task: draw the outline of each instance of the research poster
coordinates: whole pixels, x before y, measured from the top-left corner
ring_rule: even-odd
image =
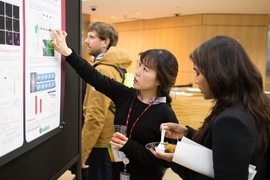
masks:
[[[23,65],[24,61],[23,56],[23,46],[24,42],[23,33],[23,29],[22,0],[10,0],[4,1],[0,0],[0,157],[22,146],[24,140],[23,133],[24,132],[23,125],[23,80]]]
[[[52,0],[25,0],[25,26],[25,33],[27,41],[25,41],[25,82],[25,125],[26,141],[29,142],[58,127],[60,122],[60,103],[61,73],[61,65],[60,56],[57,52],[56,54],[50,42],[54,39],[49,28],[61,28],[61,5],[60,1]]]
[[[49,28],[62,29],[63,20],[62,14],[63,0],[0,0],[0,158],[13,151],[41,137],[59,127],[61,120],[60,116],[62,87],[61,86],[61,56],[53,48],[51,44],[53,36]]]

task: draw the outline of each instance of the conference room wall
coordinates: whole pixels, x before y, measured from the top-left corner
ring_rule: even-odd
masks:
[[[147,49],[158,48],[164,48],[170,50],[175,55],[179,62],[179,72],[176,85],[186,84],[194,81],[194,72],[192,69],[192,64],[189,59],[189,54],[200,44],[206,40],[217,35],[225,35],[230,36],[238,40],[243,46],[252,60],[256,65],[262,74],[264,81],[266,74],[266,65],[267,45],[268,35],[269,15],[223,14],[198,14],[194,15],[184,16],[155,19],[134,21],[130,22],[116,23],[114,25],[119,32],[119,41],[117,46],[128,50],[131,54],[134,61],[128,71],[134,73],[136,69],[136,61],[138,58],[138,53]]]

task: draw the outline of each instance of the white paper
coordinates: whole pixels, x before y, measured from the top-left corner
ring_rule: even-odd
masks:
[[[178,141],[174,155],[172,161],[197,172],[212,178],[214,178],[213,164],[212,157],[212,152],[210,149],[203,147],[197,146],[194,141],[192,141],[184,137],[183,137],[181,141]]]
[[[253,180],[253,179],[255,176],[257,171],[255,170],[256,168],[257,167],[253,165],[249,165],[249,173],[248,180]]]
[[[212,150],[205,147],[185,137],[183,137],[181,141],[178,141],[174,155],[172,161],[199,173],[209,177],[214,178],[213,162],[212,155]],[[257,171],[255,169],[256,167],[252,165],[249,165],[248,173],[249,172],[248,180],[252,180],[255,176]]]

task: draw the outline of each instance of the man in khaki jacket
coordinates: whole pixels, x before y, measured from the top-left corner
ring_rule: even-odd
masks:
[[[111,166],[110,158],[108,153],[107,146],[114,132],[114,122],[113,124],[115,107],[113,102],[109,98],[95,90],[91,85],[87,84],[85,98],[84,97],[83,107],[84,123],[82,131],[82,168],[86,168],[86,176],[87,180],[110,180],[112,171]],[[119,72],[115,67],[125,69],[131,65],[132,61],[128,52],[122,49],[115,47],[118,40],[118,33],[112,25],[104,22],[93,22],[88,29],[88,37],[84,40],[88,48],[88,54],[95,57],[94,67],[101,73],[122,83],[122,79]]]

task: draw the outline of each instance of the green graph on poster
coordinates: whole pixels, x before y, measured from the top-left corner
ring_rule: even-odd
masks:
[[[36,24],[34,28],[35,30],[36,35],[37,34],[39,30],[39,26],[37,25]]]

